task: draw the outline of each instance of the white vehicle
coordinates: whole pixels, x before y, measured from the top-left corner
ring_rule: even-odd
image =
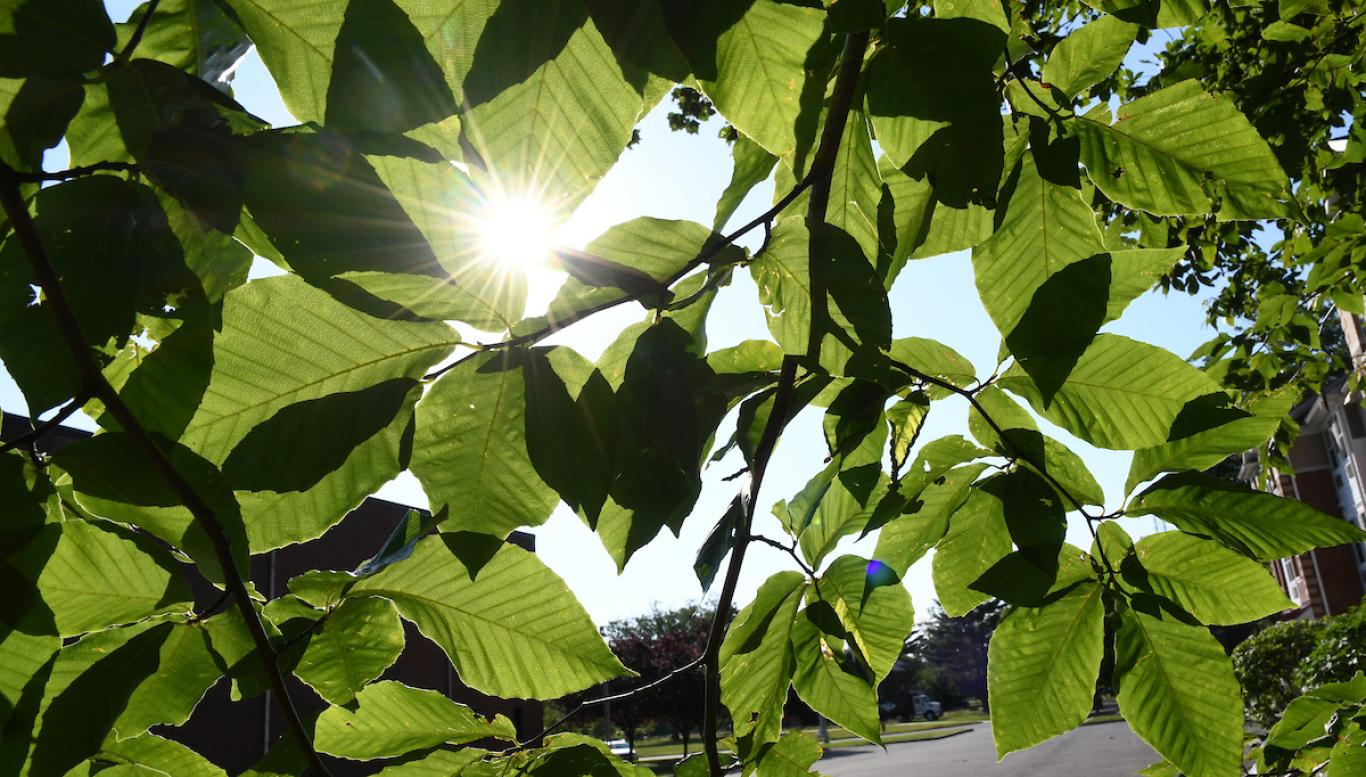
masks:
[[[937,701],[924,694],[913,694],[902,712],[902,719],[907,720],[913,720],[918,716],[922,716],[929,721],[936,721],[942,714],[942,705]]]
[[[613,739],[605,742],[611,754],[624,760],[631,761],[635,761],[635,756],[630,747],[629,743],[624,739]]]

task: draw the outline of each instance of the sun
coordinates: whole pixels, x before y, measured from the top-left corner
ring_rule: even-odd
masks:
[[[550,209],[534,196],[526,195],[495,196],[484,206],[477,222],[482,254],[486,260],[508,267],[526,270],[543,269],[547,267],[550,254],[557,244],[556,235],[557,225]]]

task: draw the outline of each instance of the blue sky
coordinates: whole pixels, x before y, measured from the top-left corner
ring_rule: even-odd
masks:
[[[547,524],[535,529],[539,556],[565,579],[598,623],[644,613],[654,606],[675,607],[695,602],[703,595],[691,569],[695,551],[734,493],[736,485],[719,480],[741,466],[734,455],[707,470],[704,493],[679,539],[666,532],[637,554],[620,576],[595,536],[567,508],[558,509]],[[643,215],[711,223],[717,199],[730,178],[730,148],[716,136],[720,118],[704,124],[698,136],[670,132],[666,119],[668,100],[641,122],[642,144],[624,153],[593,194],[556,234],[567,244],[581,246],[612,225]],[[908,263],[890,293],[895,336],[928,336],[948,344],[970,359],[984,376],[994,369],[1000,338],[979,301],[967,252]],[[1105,329],[1167,348],[1183,356],[1213,334],[1205,325],[1201,300],[1181,294],[1166,296],[1150,291]],[[794,494],[822,465],[825,452],[818,413],[805,412],[790,425],[773,459],[763,488],[756,530],[776,538],[782,531],[765,506]],[[743,271],[718,297],[707,325],[711,349],[768,336],[753,284]],[[269,75],[253,51],[238,67],[233,85],[238,99],[248,110],[280,127],[296,123],[285,109]],[[644,316],[637,306],[620,306],[558,334],[555,339],[594,359],[622,327]],[[1074,446],[1106,492],[1108,509],[1120,506],[1130,454],[1095,449],[1043,421],[1045,431]],[[745,604],[768,574],[791,566],[790,558],[761,544],[748,554],[736,602]],[[947,434],[967,434],[966,404],[956,398],[935,404],[920,439],[928,441]],[[922,616],[934,597],[928,557],[910,570],[906,583]],[[382,497],[417,506],[427,505],[417,481],[406,473],[380,490]],[[742,224],[768,208],[773,191],[771,183],[758,186],[735,215],[731,225]],[[0,375],[0,407],[24,413],[23,399],[7,373]],[[533,299],[549,295],[557,278],[543,271],[533,279]],[[1084,521],[1077,518],[1069,528],[1069,541],[1089,547]],[[119,0],[107,3],[115,20],[125,19],[135,3]],[[847,539],[840,552],[872,553],[874,537],[854,546]],[[1151,518],[1128,521],[1132,533],[1154,531]],[[63,148],[50,153],[49,168],[65,164]],[[717,436],[724,440],[734,419],[727,419]],[[257,274],[269,274],[274,268],[258,260]],[[75,422],[93,428],[83,416]]]

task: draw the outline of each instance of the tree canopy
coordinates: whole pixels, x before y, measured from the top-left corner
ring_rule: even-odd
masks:
[[[151,0],[116,25],[98,0],[0,0],[0,357],[39,425],[0,451],[6,506],[0,549],[0,772],[45,776],[121,770],[207,776],[222,769],[153,728],[187,721],[207,689],[227,675],[237,696],[269,695],[289,729],[254,774],[324,773],[341,758],[399,774],[644,775],[589,737],[517,728],[433,693],[378,678],[405,644],[405,622],[441,648],[462,683],[493,698],[555,699],[619,677],[625,693],[643,684],[610,648],[572,592],[535,554],[502,540],[566,504],[597,534],[619,569],[663,531],[714,523],[695,565],[719,612],[692,660],[703,670],[702,753],[680,765],[678,774],[809,774],[822,751],[808,736],[780,729],[789,688],[823,717],[878,743],[877,687],[899,657],[915,616],[902,576],[929,552],[943,610],[956,617],[997,598],[1010,605],[991,638],[988,687],[998,755],[1034,746],[1083,721],[1109,644],[1119,705],[1131,728],[1188,777],[1240,775],[1244,705],[1228,659],[1206,627],[1254,620],[1289,607],[1265,561],[1366,538],[1352,523],[1202,472],[1232,454],[1269,445],[1301,389],[1314,386],[1328,305],[1361,313],[1362,13],[1348,4],[1307,0],[1096,0],[1050,3],[979,0],[500,0]],[[528,315],[523,271],[485,256],[478,219],[498,197],[534,197],[559,219],[583,202],[636,138],[636,123],[670,93],[682,102],[676,125],[714,109],[730,128],[735,169],[710,224],[640,216],[552,259],[568,276],[547,310]],[[998,366],[987,375],[943,341],[894,335],[888,290],[922,258],[960,251],[1002,341]],[[288,580],[289,594],[267,602],[250,580],[250,556],[318,537],[398,473],[412,472],[430,500],[353,572],[314,570]],[[1102,328],[1155,284],[1185,287],[1225,279],[1213,313],[1235,327],[1190,360]],[[821,472],[777,503],[761,486],[785,427],[801,412],[822,418]],[[749,272],[770,337],[711,350],[705,323],[719,289]],[[298,125],[273,128],[234,101],[228,75],[254,46]],[[1134,454],[1124,500],[1112,509],[1079,455],[1039,426],[1040,417],[1095,446]],[[548,337],[617,306],[641,312],[595,362]],[[735,450],[745,465],[722,515],[696,514],[705,461]],[[792,559],[747,602],[734,601],[746,550],[770,543]],[[97,420],[100,432],[49,457],[30,444],[78,409]],[[969,438],[920,439],[925,417],[951,398],[970,404]],[[1173,36],[1155,76],[1126,66],[1157,29]],[[772,179],[773,206],[739,227],[729,222],[749,191]],[[327,704],[317,717],[299,715],[290,673]],[[192,601],[183,567],[217,587],[220,607]],[[1150,514],[1175,528],[1134,540],[1127,519]],[[753,519],[771,507],[786,536],[758,536]],[[64,142],[70,167],[45,170],[44,153]],[[1088,548],[1064,542],[1069,520],[1091,530]],[[254,255],[283,272],[248,281]],[[723,707],[734,727],[724,753],[717,739]]]

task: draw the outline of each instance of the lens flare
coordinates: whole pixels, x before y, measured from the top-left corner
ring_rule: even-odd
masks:
[[[551,250],[556,244],[556,224],[550,211],[536,197],[521,195],[493,198],[485,205],[477,222],[483,256],[488,260],[511,267],[526,269],[545,268]]]

